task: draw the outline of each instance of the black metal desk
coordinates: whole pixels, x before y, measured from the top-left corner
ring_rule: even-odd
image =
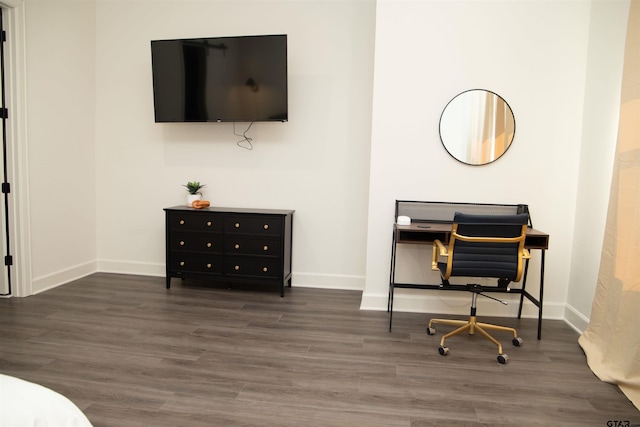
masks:
[[[403,201],[399,200],[396,203],[396,222],[399,215],[411,214],[412,221],[410,225],[398,225],[394,222],[393,233],[388,304],[389,320],[389,332],[392,327],[394,288],[403,288],[461,291],[468,291],[468,287],[464,285],[452,285],[445,287],[441,284],[428,284],[396,283],[395,278],[396,252],[397,244],[421,244],[432,245],[436,238],[447,245],[451,233],[453,214],[457,211],[467,213],[505,213],[528,212],[528,205],[510,205],[432,202]],[[511,288],[510,293],[520,294],[520,300],[517,318],[521,318],[523,304],[525,297],[538,308],[538,323],[537,338],[541,340],[541,329],[543,304],[545,253],[549,243],[549,235],[529,226],[525,242],[525,249],[541,251],[539,295],[535,297],[526,290],[529,260],[526,260],[521,288]],[[491,292],[491,288],[486,288],[485,292]]]

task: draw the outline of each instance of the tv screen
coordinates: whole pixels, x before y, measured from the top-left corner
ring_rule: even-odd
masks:
[[[287,62],[287,35],[266,35],[257,36],[225,37],[151,41],[155,122],[242,122],[265,121],[288,121]]]

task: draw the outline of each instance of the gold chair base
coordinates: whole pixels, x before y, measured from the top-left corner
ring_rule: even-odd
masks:
[[[440,347],[444,347],[445,340],[453,336],[468,330],[469,335],[473,335],[477,332],[497,346],[499,355],[503,355],[503,349],[501,343],[488,333],[486,330],[494,330],[514,333],[513,334],[514,340],[518,340],[517,332],[514,328],[479,322],[477,322],[476,316],[470,316],[468,320],[442,319],[431,319],[429,322],[428,328],[432,328],[434,324],[442,324],[460,327],[442,336],[440,343]]]

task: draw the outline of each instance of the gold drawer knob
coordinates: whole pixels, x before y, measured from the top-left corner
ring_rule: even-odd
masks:
[[[185,244],[185,242],[184,241],[180,241],[179,244],[180,246],[184,246]]]
[[[182,260],[179,264],[181,267],[185,265],[185,262],[183,261]]]
[[[264,251],[268,251],[269,247],[266,245],[264,245],[263,248]]]
[[[208,263],[207,266],[207,268],[211,268],[212,266],[212,264]]]
[[[206,246],[209,248],[213,247],[212,246],[212,243],[208,242]]]
[[[241,266],[237,265],[234,267],[235,271],[239,271],[240,267]]]
[[[184,220],[180,220],[179,223],[180,225],[184,225],[185,223],[185,221]]]
[[[270,229],[269,228],[269,225],[268,224],[264,224],[263,228],[266,230]]]
[[[212,224],[212,223],[213,222],[209,221],[205,224],[210,227]]]
[[[239,223],[235,223],[235,228],[239,228],[240,226],[240,224]]]
[[[239,244],[235,244],[234,247],[236,250],[240,248],[240,245]]]
[[[262,271],[263,269],[263,273],[264,271],[265,273],[269,270],[268,269],[267,267],[263,267]]]

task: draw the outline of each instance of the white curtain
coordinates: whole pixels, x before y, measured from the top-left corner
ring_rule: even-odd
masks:
[[[640,0],[632,0],[626,38],[619,131],[600,269],[589,325],[579,339],[579,343],[585,352],[589,366],[601,380],[616,384],[634,404],[640,410]]]

